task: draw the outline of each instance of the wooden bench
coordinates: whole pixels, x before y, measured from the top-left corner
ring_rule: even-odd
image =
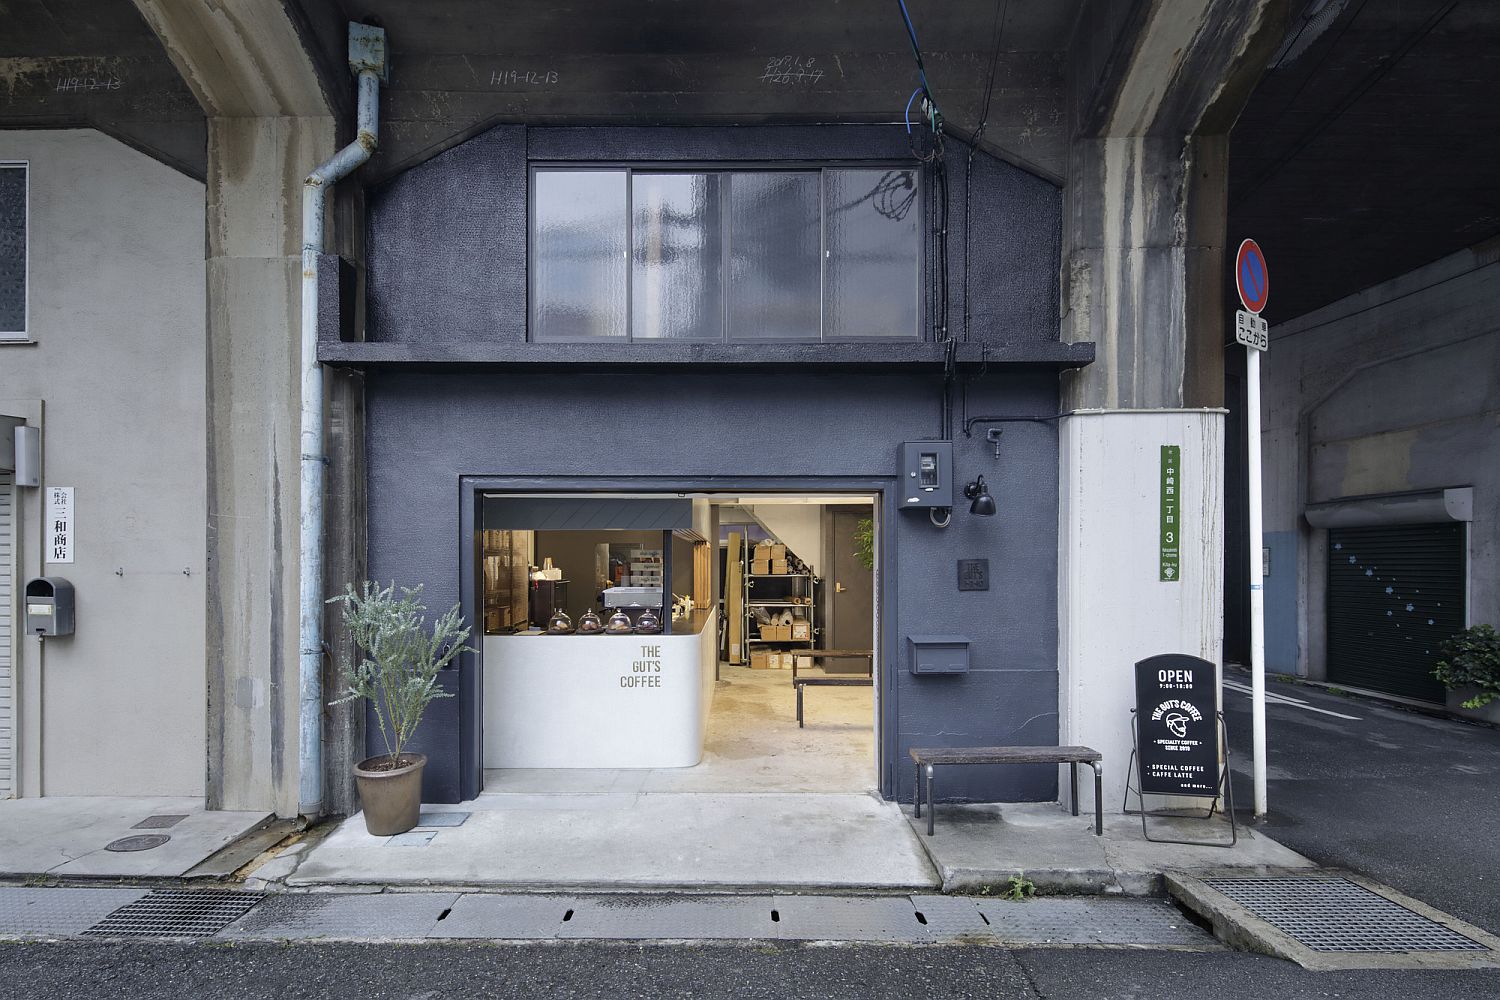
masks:
[[[808,686],[845,686],[852,687],[859,686],[868,687],[873,686],[873,677],[868,675],[811,675],[803,674],[793,679],[796,695],[796,716],[799,728],[804,728],[804,688]]]
[[[914,790],[914,817],[921,818],[923,771],[926,778],[925,796],[928,813],[928,836],[934,834],[934,766],[984,764],[1069,764],[1071,768],[1072,814],[1078,816],[1078,765],[1085,762],[1093,767],[1095,779],[1095,836],[1102,836],[1102,754],[1088,747],[1076,746],[1016,746],[1001,747],[911,748],[910,755],[916,766],[916,786]],[[799,689],[799,722],[800,718],[800,693]]]

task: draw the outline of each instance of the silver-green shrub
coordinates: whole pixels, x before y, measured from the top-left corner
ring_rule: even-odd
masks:
[[[425,626],[426,608],[420,601],[421,585],[414,589],[401,588],[398,596],[394,583],[384,588],[373,582],[365,581],[360,592],[348,585],[345,593],[327,602],[342,605],[343,620],[357,649],[363,654],[357,663],[342,663],[343,693],[331,705],[365,698],[374,709],[390,760],[398,765],[402,751],[418,727],[426,708],[434,699],[452,696],[437,686],[439,671],[469,647],[463,645],[470,633],[457,605],[434,621],[430,630]]]

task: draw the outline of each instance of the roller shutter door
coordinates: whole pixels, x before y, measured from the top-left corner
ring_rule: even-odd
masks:
[[[1442,641],[1465,628],[1465,523],[1442,523],[1330,529],[1327,601],[1327,675],[1331,682],[1434,703],[1443,703],[1445,691],[1432,675]]]
[[[0,799],[12,798],[15,793],[15,761],[16,735],[14,722],[15,714],[14,642],[16,633],[15,614],[14,494],[11,477],[3,474],[0,478]]]

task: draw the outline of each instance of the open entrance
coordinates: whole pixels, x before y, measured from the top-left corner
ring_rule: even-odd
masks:
[[[483,786],[485,795],[862,795],[878,789],[879,617],[877,497],[867,494],[714,493],[545,495],[484,493],[475,538],[483,627]]]

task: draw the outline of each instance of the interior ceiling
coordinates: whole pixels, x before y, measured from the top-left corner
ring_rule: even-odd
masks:
[[[1500,99],[1500,4],[1490,0],[1345,0],[1337,19],[1296,58],[1265,74],[1232,134],[1229,233],[1232,247],[1245,237],[1254,237],[1267,254],[1273,283],[1266,316],[1272,323],[1290,319],[1500,233]]]

